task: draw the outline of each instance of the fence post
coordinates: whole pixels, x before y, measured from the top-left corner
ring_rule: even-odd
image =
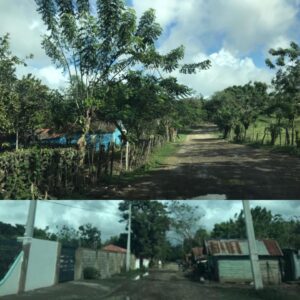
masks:
[[[128,171],[129,163],[129,143],[127,140],[126,144],[126,148],[125,159],[125,170]]]

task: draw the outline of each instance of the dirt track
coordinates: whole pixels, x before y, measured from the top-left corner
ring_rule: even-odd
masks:
[[[289,155],[272,153],[264,149],[256,149],[244,145],[232,144],[216,137],[213,127],[204,127],[190,134],[174,156],[168,158],[162,166],[137,179],[129,185],[109,186],[104,190],[100,190],[93,193],[92,198],[105,199],[300,199],[300,159]]]
[[[163,270],[150,270],[147,276],[142,276],[136,281],[137,277],[129,278],[118,276],[106,279],[98,280],[73,281],[56,285],[46,288],[39,289],[17,295],[5,296],[2,300],[78,300],[97,300],[101,299],[116,300],[194,300],[202,299],[207,300],[241,300],[265,300],[269,299],[278,300],[292,300],[296,299],[299,292],[299,286],[283,284],[279,286],[272,286],[260,292],[256,292],[252,286],[248,285],[220,284],[216,282],[206,282],[203,284],[196,280],[194,282],[185,275],[189,274],[178,270],[177,264],[171,263],[164,266]]]

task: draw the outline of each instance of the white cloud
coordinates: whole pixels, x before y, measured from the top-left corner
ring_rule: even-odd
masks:
[[[46,81],[50,87],[56,88],[65,86],[67,81],[67,77],[62,74],[62,70],[58,69],[54,66],[53,65],[49,65],[38,70],[38,76],[42,79]]]
[[[251,55],[254,51],[267,58],[267,52],[271,47],[286,46],[295,35],[293,31],[297,24],[297,12],[299,12],[299,0],[283,0],[216,0],[212,1],[196,0],[181,1],[177,0],[167,0],[163,1],[155,0],[133,0],[133,7],[137,10],[139,17],[143,11],[152,6],[157,11],[157,20],[164,28],[169,30],[168,36],[160,40],[160,50],[164,53],[171,49],[183,44],[186,50],[186,62],[195,62],[207,58],[211,59],[212,65],[211,69],[196,75],[182,75],[175,73],[179,81],[188,85],[203,95],[208,96],[216,91],[235,84],[244,84],[250,81],[262,81],[269,83],[274,73],[265,67],[257,67]]]
[[[222,49],[207,56],[200,54],[196,55],[191,61],[200,61],[204,59],[210,59],[212,64],[211,68],[192,75],[186,75],[178,73],[175,73],[179,81],[191,87],[196,91],[199,92],[206,97],[217,91],[232,85],[242,85],[247,83],[250,81],[262,81],[268,83],[270,83],[273,74],[268,70],[264,68],[260,68],[255,65],[251,57],[242,58],[235,56],[229,51],[222,48]]]

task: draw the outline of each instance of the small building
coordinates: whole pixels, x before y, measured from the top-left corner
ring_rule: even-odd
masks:
[[[100,151],[102,145],[106,151],[111,143],[118,145],[118,146],[122,144],[122,134],[120,130],[115,126],[111,124],[100,124],[94,131],[94,133],[88,134],[86,135],[87,147],[93,147],[96,151]],[[58,146],[77,146],[79,140],[82,135],[82,132],[75,128],[72,128],[59,133],[49,128],[45,128],[36,130],[36,137],[40,144]]]
[[[252,271],[249,257],[248,240],[226,239],[222,239],[220,240],[209,240],[205,241],[205,251],[208,256],[208,262],[211,275],[213,279],[223,283],[249,283],[253,281],[252,276]],[[267,239],[269,240],[256,240],[260,266],[262,277],[264,284],[277,284],[281,283],[281,272],[282,274],[281,262],[283,254],[277,242],[274,240]]]
[[[282,251],[284,255],[284,280],[287,281],[291,281],[300,280],[300,250],[292,249],[282,249]]]

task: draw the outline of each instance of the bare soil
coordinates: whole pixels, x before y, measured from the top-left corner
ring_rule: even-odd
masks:
[[[115,185],[109,185],[94,191],[90,194],[88,198],[101,199],[261,199],[300,199],[300,158],[284,154],[271,153],[268,149],[259,149],[244,145],[230,143],[216,136],[216,128],[212,126],[204,126],[201,128],[193,131],[179,147],[177,152],[166,160],[163,165],[134,180],[130,184],[126,183]]]
[[[102,280],[82,281],[76,281],[59,284],[52,287],[35,290],[18,295],[5,296],[2,300],[73,300],[77,299],[84,300],[97,300],[101,299],[116,300],[191,300],[205,299],[206,300],[260,300],[265,300],[269,299],[276,300],[295,300],[300,291],[300,285],[292,285],[282,284],[278,286],[266,287],[264,290],[256,292],[252,286],[246,285],[220,284],[211,282],[201,283],[198,281],[191,281],[186,273],[179,271],[176,264],[171,263],[167,265],[162,269],[149,270],[148,276],[142,276],[137,280],[130,279],[126,277],[119,277]]]
[[[216,283],[202,283],[188,279],[185,273],[178,271],[178,267],[170,267],[170,265],[162,270],[153,270],[148,277],[144,277],[137,281],[131,281],[125,286],[123,286],[117,290],[109,297],[106,299],[113,300],[141,300],[163,300],[167,299],[178,300],[194,300],[198,299],[213,300],[241,300],[270,299],[274,300],[289,299],[294,299],[299,291],[299,287],[295,286],[287,286],[283,285],[266,289],[263,291],[256,292],[252,286],[247,285],[243,286],[239,285],[223,285]]]

